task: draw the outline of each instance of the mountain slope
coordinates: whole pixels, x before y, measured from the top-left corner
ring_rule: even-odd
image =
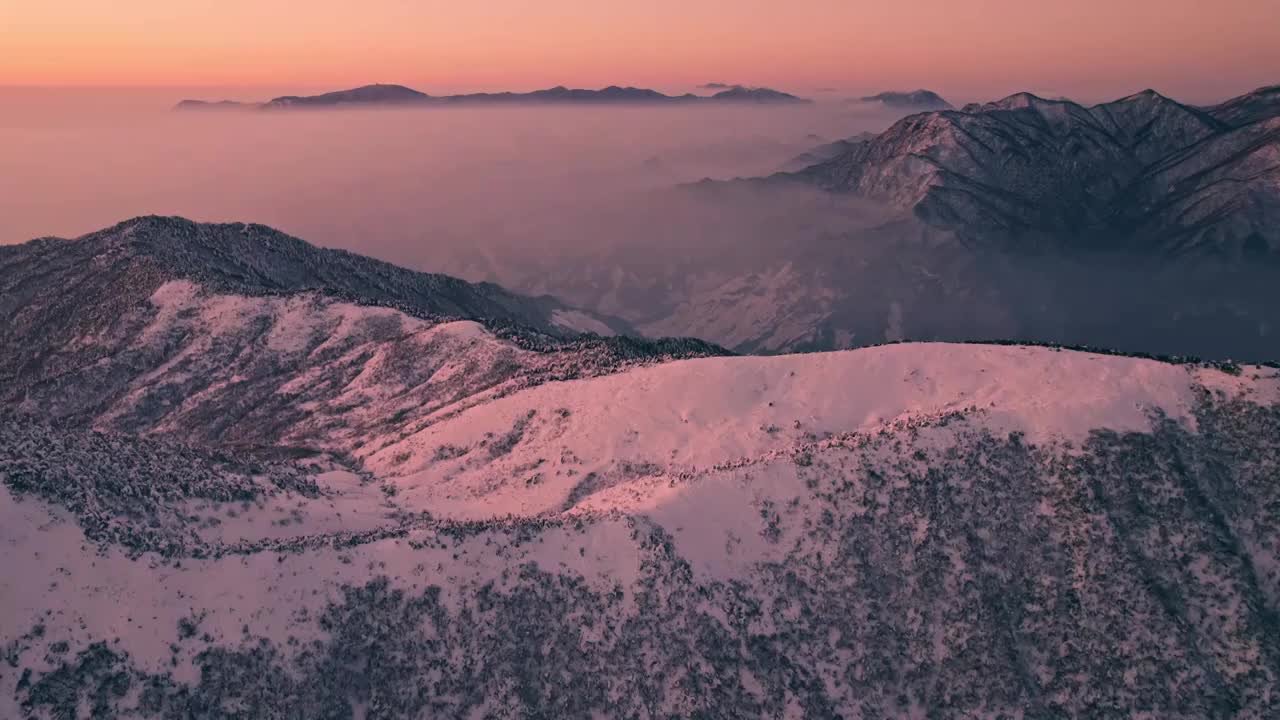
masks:
[[[943,111],[909,116],[869,143],[794,176],[828,190],[854,193],[912,213],[928,223],[955,232],[965,241],[982,244],[1030,243],[1041,245],[1098,233],[1111,211],[1111,202],[1152,162],[1226,129],[1211,116],[1150,91],[1088,109],[1065,100],[1046,100],[1023,92],[994,103],[967,106],[963,111]]]
[[[384,432],[392,433],[445,407],[552,378],[588,375],[669,356],[720,352],[700,341],[659,342],[577,335],[582,325],[607,333],[606,322],[546,298],[523,298],[491,285],[473,285],[447,276],[418,273],[345,252],[320,249],[260,225],[201,225],[176,218],[140,218],[76,240],[46,239],[0,250],[0,305],[11,319],[0,332],[0,400],[36,417],[93,427],[170,435],[208,444],[284,447],[349,456]]]
[[[264,228],[144,218],[77,240],[43,240],[0,251],[0,303],[16,321],[5,326],[0,436],[0,717],[694,717],[1068,715],[1146,712],[1162,715],[1268,717],[1280,710],[1280,486],[1280,373],[1274,367],[1176,364],[1039,347],[914,344],[785,357],[723,357],[703,342],[550,336],[516,323],[537,315],[512,294],[314,248]],[[444,312],[490,312],[490,317],[441,317]]]
[[[903,345],[824,355],[686,360],[617,374],[535,387],[465,410],[373,459],[382,487],[315,462],[300,483],[245,482],[246,468],[226,462],[198,489],[160,494],[105,535],[77,497],[127,497],[144,478],[122,476],[172,452],[149,444],[129,466],[104,463],[95,452],[128,439],[34,424],[0,425],[0,533],[10,571],[0,578],[0,636],[5,642],[0,708],[47,718],[82,708],[123,717],[220,716],[555,717],[968,716],[985,712],[1042,716],[1142,711],[1165,715],[1265,717],[1276,712],[1280,570],[1274,475],[1280,463],[1280,377],[1264,367],[1225,371],[1040,348]],[[82,493],[63,495],[25,481],[54,467]],[[183,544],[150,545],[148,517],[161,529],[187,531]],[[99,503],[97,516],[116,519],[118,504]],[[217,462],[196,454],[183,468]]]
[[[73,286],[104,304],[126,287],[147,294],[167,279],[188,279],[226,292],[260,295],[313,291],[370,304],[392,305],[421,316],[480,320],[494,327],[520,326],[548,334],[573,334],[577,328],[565,328],[553,319],[557,312],[565,316],[574,310],[549,297],[533,298],[518,296],[492,284],[474,284],[444,275],[416,272],[341,250],[322,249],[265,226],[249,224],[201,224],[181,218],[149,217],[133,219],[73,241],[49,238],[0,249],[5,296],[11,307],[24,304],[31,311],[42,309],[62,291]],[[597,327],[612,333],[627,332],[626,326],[612,319],[596,317]],[[83,295],[68,301],[86,302]]]
[[[658,216],[651,225],[653,238],[599,248],[570,262],[550,262],[536,254],[494,253],[502,262],[477,261],[448,266],[467,277],[491,279],[529,292],[552,292],[578,306],[624,317],[645,334],[702,336],[741,353],[773,353],[851,348],[904,339],[956,341],[994,339],[1019,340],[1209,358],[1261,361],[1280,358],[1280,290],[1274,262],[1252,260],[1245,242],[1224,243],[1222,253],[1206,248],[1165,250],[1158,237],[1138,236],[1144,216],[1107,215],[1109,224],[1126,230],[1111,246],[1062,247],[1046,238],[1038,248],[969,244],[914,217],[900,217],[849,195],[818,193],[796,183],[708,183],[683,189],[683,196],[698,204],[707,229],[691,247],[669,244],[660,255],[652,250],[665,234],[683,238]],[[767,210],[788,204],[805,208],[785,215]],[[721,230],[731,222],[744,229],[731,233]],[[741,217],[761,218],[749,228]],[[802,202],[782,202],[792,193]]]
[[[1280,161],[1273,87],[1213,107],[1197,109],[1149,90],[1092,107],[1020,93],[996,102],[911,115],[876,136],[851,138],[815,148],[770,177],[682,185],[676,208],[694,207],[698,243],[672,244],[656,259],[653,243],[690,230],[657,217],[650,237],[620,241],[565,264],[513,253],[462,258],[454,266],[469,277],[490,278],[514,288],[549,291],[577,305],[622,316],[647,333],[701,336],[741,352],[784,352],[846,348],[902,339],[927,340],[1013,339],[1206,357],[1266,360],[1280,357],[1280,267]]]
[[[1280,84],[1257,89],[1252,92],[1226,101],[1204,110],[1219,120],[1234,127],[1239,127],[1280,115]]]
[[[1149,167],[1118,204],[1137,227],[1131,231],[1135,243],[1163,248],[1168,254],[1219,254],[1234,258],[1269,259],[1280,255],[1280,171],[1280,115],[1213,136]]]

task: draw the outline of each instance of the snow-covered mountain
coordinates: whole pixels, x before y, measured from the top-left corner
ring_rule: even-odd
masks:
[[[1175,255],[1186,251],[1233,258],[1256,254],[1275,256],[1280,250],[1280,235],[1270,216],[1280,208],[1280,167],[1275,160],[1280,145],[1272,126],[1280,106],[1265,101],[1274,91],[1265,89],[1207,110],[1184,105],[1150,90],[1090,108],[1065,100],[1047,100],[1024,92],[993,103],[969,105],[960,111],[921,113],[904,119],[872,141],[793,176],[832,191],[855,193],[907,212],[972,244],[1061,245],[1107,249],[1134,241],[1127,224],[1116,220],[1138,213],[1142,224],[1174,229],[1174,233],[1139,234],[1140,239],[1155,243],[1152,252]],[[1195,195],[1211,209],[1188,215],[1177,199]],[[1175,188],[1167,166],[1184,166]]]
[[[1214,117],[1232,127],[1239,127],[1280,115],[1280,84],[1257,89],[1252,92],[1204,109]]]
[[[785,357],[727,357],[706,343],[570,335],[560,324],[567,307],[315,247],[256,225],[200,225],[173,218],[140,218],[76,240],[41,240],[0,251],[0,299],[6,316],[0,361],[0,717],[192,717],[942,717],[1130,714],[1268,717],[1280,710],[1280,371],[1275,367],[1189,364],[1034,347],[919,343]]]
[[[644,332],[699,336],[745,353],[847,348],[906,338],[918,340],[1016,339],[1152,352],[1264,360],[1280,357],[1280,139],[1277,88],[1265,88],[1210,108],[1191,107],[1150,91],[1091,107],[1022,93],[996,102],[910,115],[874,137],[858,136],[817,147],[769,178],[684,185],[685,200],[702,211],[694,231],[660,217],[646,218],[652,235],[598,246],[569,263],[495,252],[460,259],[453,268],[468,277],[493,279],[515,289],[553,293],[571,303],[625,318]],[[683,232],[697,242],[654,244]],[[686,204],[672,203],[674,218],[688,212]],[[820,196],[796,202],[806,191]]]
[[[44,717],[835,717],[1128,714],[1269,717],[1279,709],[1280,497],[1280,375],[1275,368],[1183,365],[1041,348],[906,344],[811,356],[688,358],[494,392],[455,385],[473,398],[427,416],[403,416],[401,380],[387,381],[388,354],[376,347],[356,375],[335,381],[350,393],[313,405],[293,395],[318,381],[305,363],[272,392],[309,419],[346,414],[375,447],[336,431],[327,436],[354,456],[243,453],[234,434],[209,435],[201,418],[166,412],[167,425],[131,426],[106,412],[88,428],[72,416],[0,420],[0,533],[6,572],[0,576],[0,715]],[[469,320],[423,329],[388,309],[325,302],[305,294],[254,304],[170,280],[149,296],[157,308],[137,343],[272,346],[318,357],[341,352],[361,324],[412,345],[400,364],[433,366],[432,342],[448,343],[449,363],[485,364],[503,341]],[[247,315],[263,334],[248,339],[219,335]],[[230,426],[243,414],[232,395],[213,393]],[[95,344],[96,331],[87,327],[70,345]]]
[[[230,293],[261,296],[309,292],[396,308],[420,317],[472,319],[493,327],[517,326],[553,336],[568,336],[588,329],[602,335],[629,334],[629,327],[616,319],[597,316],[579,317],[574,309],[548,296],[532,298],[514,294],[492,284],[467,282],[445,275],[417,272],[345,251],[319,248],[263,225],[196,223],[182,218],[149,216],[132,219],[77,239],[41,238],[25,244],[0,247],[0,274],[7,309],[21,307],[24,316],[56,311],[58,303],[104,307],[106,302],[129,303],[154,291],[164,281],[183,279]],[[32,321],[21,317],[5,331],[22,333]],[[74,297],[64,294],[72,286],[78,290]]]
[[[1158,246],[1168,253],[1202,255],[1222,254],[1274,262],[1280,251],[1280,163],[1280,104],[1275,106],[1275,116],[1219,134],[1150,165],[1124,195],[1117,214],[1133,225],[1127,228],[1134,244]]]
[[[612,320],[571,308],[549,297],[527,298],[488,284],[471,284],[448,276],[419,273],[346,252],[321,249],[263,226],[198,224],[178,218],[137,218],[75,240],[44,239],[0,250],[0,307],[9,320],[0,330],[0,401],[32,416],[87,427],[174,436],[193,441],[346,455],[371,446],[379,432],[398,432],[442,409],[550,379],[597,374],[667,356],[714,354],[723,351],[698,341],[653,341],[608,335],[627,328]]]

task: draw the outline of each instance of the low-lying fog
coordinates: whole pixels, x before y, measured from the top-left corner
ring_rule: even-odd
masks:
[[[410,267],[499,282],[518,292],[552,294],[578,306],[623,319],[646,335],[693,335],[748,353],[842,348],[900,339],[1016,339],[1096,345],[1134,351],[1259,359],[1280,357],[1276,293],[1270,271],[1193,264],[1157,269],[1078,257],[1037,258],[985,254],[942,242],[909,222],[885,223],[886,214],[857,200],[794,187],[738,185],[677,189],[691,180],[771,174],[818,144],[888,127],[901,114],[827,94],[814,104],[795,106],[585,106],[262,112],[170,112],[182,98],[261,100],[287,90],[52,91],[0,89],[0,244],[46,235],[77,236],[140,214],[182,215],[197,220],[265,223],[320,245],[345,248]]]
[[[869,106],[834,101],[789,107],[534,107],[278,112],[171,113],[168,108],[184,97],[264,99],[272,91],[188,90],[0,90],[0,243],[13,243],[44,235],[76,236],[138,214],[176,214],[203,221],[249,221],[268,224],[318,244],[346,248],[427,270],[452,247],[540,245],[569,254],[607,239],[598,219],[600,208],[641,207],[659,213],[647,191],[701,178],[767,174],[816,144],[887,126],[896,116]],[[581,233],[572,231],[579,218],[586,225]]]

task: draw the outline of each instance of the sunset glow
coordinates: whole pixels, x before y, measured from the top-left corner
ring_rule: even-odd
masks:
[[[640,719],[1280,717],[1280,0],[0,0],[0,649],[0,718],[545,718]]]
[[[958,95],[990,96],[1027,87],[1050,93],[1105,96],[1153,85],[1180,96],[1213,96],[1274,81],[1267,73],[1280,66],[1280,4],[1273,0],[1139,0],[1062,3],[986,0],[958,5],[940,0],[905,3],[876,0],[800,0],[788,3],[754,0],[653,1],[644,3],[601,3],[590,0],[491,0],[485,3],[320,0],[303,5],[279,0],[131,0],[123,4],[84,0],[38,3],[4,0],[0,9],[0,85],[91,86],[263,85],[336,88],[369,82],[400,82],[434,92],[462,89],[527,89],[558,84],[597,86],[613,83],[668,87],[715,81],[778,85],[804,91],[823,86],[870,88],[929,86]]]

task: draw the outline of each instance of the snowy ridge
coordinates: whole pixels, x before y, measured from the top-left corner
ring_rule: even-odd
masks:
[[[1280,202],[1274,179],[1275,168],[1259,158],[1242,167],[1237,156],[1244,141],[1229,139],[1242,133],[1255,143],[1251,151],[1274,155],[1277,142],[1274,133],[1262,134],[1249,127],[1275,118],[1280,106],[1266,88],[1206,110],[1184,105],[1151,90],[1091,107],[1019,93],[998,101],[911,115],[865,144],[852,144],[845,152],[792,175],[777,176],[878,200],[979,246],[1098,249],[1113,246],[1165,256],[1275,257],[1280,242],[1269,219]],[[1236,163],[1224,173],[1198,175],[1189,186],[1143,181],[1142,174],[1179,153],[1195,157],[1189,163],[1214,166]],[[1165,233],[1137,233],[1121,218],[1137,215],[1140,223],[1169,225],[1193,236],[1193,241],[1170,241]],[[1190,192],[1203,193],[1215,211],[1189,216],[1169,199]],[[1272,179],[1257,183],[1259,172]]]
[[[138,217],[74,240],[47,238],[8,248],[0,256],[0,275],[6,295],[21,312],[18,319],[33,321],[47,313],[70,310],[58,304],[95,301],[105,304],[136,304],[168,280],[187,280],[229,294],[256,296],[316,292],[358,304],[390,307],[427,320],[463,319],[476,321],[496,330],[570,338],[579,333],[549,319],[555,312],[586,315],[613,334],[629,334],[629,328],[615,320],[575,310],[549,296],[531,297],[518,295],[490,283],[469,283],[447,275],[417,272],[349,252],[321,248],[262,225],[235,223],[196,223],[179,217]],[[32,277],[43,277],[62,286],[81,286],[85,297],[73,299],[56,297],[47,285],[27,282]],[[70,318],[58,315],[47,320],[66,323]],[[5,331],[27,331],[27,322]],[[89,312],[81,321],[95,318]]]
[[[1152,361],[1014,347],[912,344],[845,352],[764,358],[725,358],[675,362],[592,380],[547,384],[482,405],[381,448],[366,459],[366,467],[380,476],[393,478],[405,497],[441,512],[471,517],[542,514],[572,505],[572,492],[585,476],[633,472],[641,482],[653,476],[663,480],[781,451],[808,440],[877,429],[892,422],[978,409],[992,428],[1021,432],[1038,443],[1061,439],[1078,441],[1095,427],[1132,432],[1148,429],[1152,412],[1192,425],[1193,377],[1184,367]]]
[[[608,356],[589,352],[539,353],[497,336],[476,321],[431,322],[388,308],[356,305],[313,293],[258,297],[213,292],[188,280],[161,284],[135,318],[121,320],[137,334],[85,336],[72,341],[77,352],[103,357],[83,379],[104,378],[90,394],[67,396],[66,387],[75,377],[30,389],[19,407],[36,416],[51,410],[61,417],[85,417],[98,429],[157,434],[222,445],[306,450],[355,457],[381,447],[440,412],[457,410],[550,379],[611,371]]]
[[[911,344],[805,356],[695,359],[528,387],[454,411],[361,456],[370,481],[318,459],[305,464],[317,490],[307,494],[285,489],[234,502],[197,498],[179,507],[197,543],[169,556],[89,540],[64,509],[8,487],[0,490],[0,538],[13,571],[0,580],[6,610],[0,628],[14,669],[0,676],[4,707],[51,714],[69,703],[100,702],[130,718],[186,712],[206,702],[263,714],[377,704],[392,716],[594,712],[605,717],[649,704],[678,715],[856,714],[860,706],[891,713],[904,693],[923,710],[957,717],[987,707],[1089,712],[1102,706],[1180,708],[1189,696],[1204,714],[1230,707],[1252,716],[1274,709],[1278,648],[1267,615],[1280,599],[1274,472],[1280,465],[1280,373],[1247,365],[1238,373],[1044,348]],[[247,308],[184,286],[168,286],[156,301],[207,331],[230,332],[268,309],[289,317],[292,336],[266,330],[261,341],[295,353],[315,342],[309,327],[339,347],[379,314],[290,297]],[[476,353],[511,352],[474,323],[395,330],[404,343],[433,334]],[[1008,691],[1010,644],[1041,647],[1068,630],[1082,645],[1023,658],[1033,674]],[[525,664],[531,637],[538,637],[537,663],[586,684],[568,692]],[[1187,626],[1174,633],[1150,581],[1188,607]],[[1024,609],[1014,631],[989,615],[1001,597]],[[406,675],[434,679],[425,694],[397,692]],[[1220,513],[1233,540],[1224,545],[1205,513]],[[858,676],[865,663],[889,663],[892,675]],[[217,678],[249,670],[250,677],[228,685]],[[711,697],[693,688],[708,681],[721,688]],[[121,693],[99,690],[108,681],[126,684]],[[373,401],[364,412],[399,412]],[[1130,667],[1129,682],[1105,668]],[[1213,457],[1240,458],[1224,468]]]
[[[14,319],[0,328],[0,400],[36,417],[125,432],[170,434],[190,442],[349,454],[446,407],[551,379],[588,376],[667,358],[724,352],[698,340],[653,341],[615,335],[611,320],[569,308],[548,297],[526,298],[488,284],[471,284],[448,276],[417,273],[349,253],[319,249],[265,227],[239,224],[203,225],[172,218],[141,218],[77,240],[39,240],[9,249],[0,258],[0,296]]]

